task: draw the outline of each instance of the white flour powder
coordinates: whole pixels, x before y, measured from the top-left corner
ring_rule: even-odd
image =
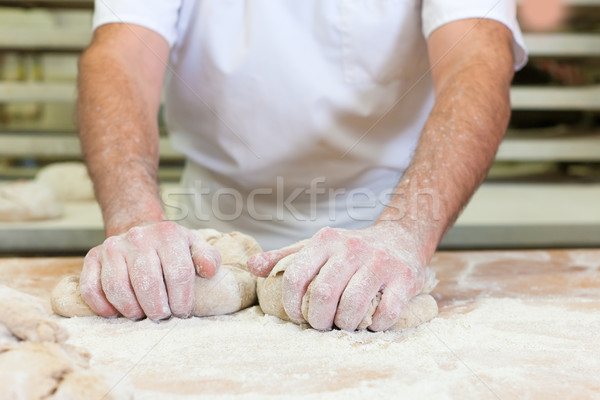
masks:
[[[478,300],[475,309],[442,312],[440,317],[415,329],[399,332],[375,333],[365,332],[349,333],[340,331],[320,332],[283,322],[273,317],[265,316],[255,307],[231,316],[166,321],[159,323],[149,321],[131,322],[125,319],[106,320],[96,317],[61,319],[61,323],[71,332],[69,343],[87,348],[92,353],[92,366],[125,376],[137,387],[137,399],[239,398],[244,399],[283,398],[287,399],[424,398],[520,399],[525,398],[600,398],[600,304],[594,300],[557,298],[544,301],[488,298]]]

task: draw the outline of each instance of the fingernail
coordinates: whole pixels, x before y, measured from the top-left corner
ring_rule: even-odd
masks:
[[[213,266],[216,266],[216,260],[212,255],[208,254],[205,257],[205,259],[209,261]]]

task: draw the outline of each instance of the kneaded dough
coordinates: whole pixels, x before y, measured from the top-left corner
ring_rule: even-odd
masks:
[[[1,390],[0,399],[34,399],[67,400],[99,398],[110,399],[131,399],[131,384],[119,385],[118,390],[111,390],[108,377],[103,373],[90,369],[90,355],[87,350],[64,343],[68,337],[68,332],[56,322],[51,320],[42,300],[8,287],[0,286],[0,384]]]
[[[265,314],[273,315],[281,319],[297,323],[303,323],[308,319],[309,301],[312,283],[308,287],[302,301],[302,313],[305,321],[295,321],[290,318],[285,311],[282,301],[282,283],[283,275],[288,266],[293,263],[296,254],[292,254],[280,260],[273,269],[267,278],[259,278],[257,284],[257,291],[259,303],[261,308]],[[396,330],[415,327],[436,317],[438,313],[438,308],[435,300],[432,296],[428,294],[435,286],[436,282],[433,272],[428,269],[425,284],[421,293],[410,300],[400,320],[389,329]],[[363,318],[357,329],[360,330],[365,329],[372,324],[372,317],[375,312],[381,298],[381,292],[379,292],[373,300],[369,309]]]
[[[89,368],[90,355],[86,351],[68,345],[50,342],[44,342],[38,343],[26,341],[10,345],[0,345],[0,385],[2,389],[2,398],[13,399],[39,399],[62,400],[97,399],[111,399],[116,400],[133,398],[133,388],[127,379],[116,388],[109,386],[110,379],[106,374]]]
[[[46,398],[53,393],[64,375],[74,369],[74,362],[58,343],[45,342],[41,343],[25,342],[12,346],[3,346],[0,350],[0,383],[5,398],[40,399]]]
[[[221,254],[222,264],[213,278],[205,279],[197,276],[195,282],[195,303],[192,315],[200,317],[205,316],[229,314],[248,307],[256,303],[256,277],[247,270],[247,261],[249,257],[262,251],[259,245],[252,237],[238,232],[222,233],[212,229],[202,229],[197,231],[200,237],[216,248]],[[55,313],[67,317],[96,315],[87,305],[81,296],[78,276],[67,276],[60,281],[53,291],[51,297],[52,308]]]
[[[19,340],[24,340],[34,342],[64,342],[68,336],[66,330],[54,321],[50,320],[48,313],[44,307],[41,300],[35,297],[5,286],[0,286],[0,323],[5,333],[9,333]]]
[[[57,218],[62,215],[62,205],[55,196],[53,190],[43,183],[32,181],[17,181],[0,185],[0,221],[15,222],[20,221],[41,220]]]
[[[61,163],[53,163],[41,168],[36,177],[36,181],[44,184],[52,190],[57,199],[61,201],[90,201],[95,199],[92,181],[89,177],[85,164],[78,162],[63,162]]]

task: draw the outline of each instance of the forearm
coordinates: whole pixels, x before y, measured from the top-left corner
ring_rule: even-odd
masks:
[[[474,65],[458,71],[451,76],[436,94],[436,102],[424,128],[412,162],[398,186],[387,208],[377,222],[389,221],[415,233],[422,245],[421,258],[426,263],[433,254],[444,233],[450,228],[474,192],[484,179],[507,127],[510,115],[509,87],[511,74],[504,73],[499,75],[495,69],[480,65]]]
[[[164,216],[157,193],[158,145],[158,134],[157,115],[159,104],[159,96],[149,92],[157,86],[143,80],[144,72],[140,73],[138,64],[118,49],[112,51],[104,43],[91,47],[81,56],[78,91],[78,123],[82,149],[102,212],[107,236],[119,234],[136,225],[163,220]]]

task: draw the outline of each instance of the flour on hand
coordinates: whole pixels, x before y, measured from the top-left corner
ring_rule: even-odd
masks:
[[[207,279],[196,276],[195,283],[195,301],[192,315],[200,317],[205,316],[229,314],[248,307],[256,303],[256,284],[257,278],[248,271],[246,266],[248,257],[263,251],[259,245],[252,237],[238,232],[222,233],[212,229],[201,229],[196,231],[201,239],[206,241],[220,252],[222,260],[221,266],[213,277]],[[66,317],[81,316],[90,316],[95,314],[87,305],[81,296],[78,276],[67,276],[60,281],[53,291],[51,297],[52,308],[55,313]]]
[[[294,253],[283,258],[277,263],[267,278],[259,278],[257,286],[258,299],[261,308],[265,314],[273,315],[281,319],[294,322],[298,324],[304,323],[308,319],[309,301],[311,291],[312,283],[308,287],[302,301],[302,313],[304,317],[304,321],[295,321],[290,318],[285,311],[282,300],[282,283],[283,275],[288,266],[293,263],[296,253]],[[415,327],[436,317],[438,313],[438,308],[435,299],[429,294],[434,285],[426,284],[422,292],[409,301],[399,321],[394,324],[390,329],[395,330]],[[373,299],[370,307],[358,327],[359,330],[366,329],[372,322],[372,317],[376,310],[381,298],[381,291]],[[432,272],[428,269],[428,277],[427,282],[435,282]]]

